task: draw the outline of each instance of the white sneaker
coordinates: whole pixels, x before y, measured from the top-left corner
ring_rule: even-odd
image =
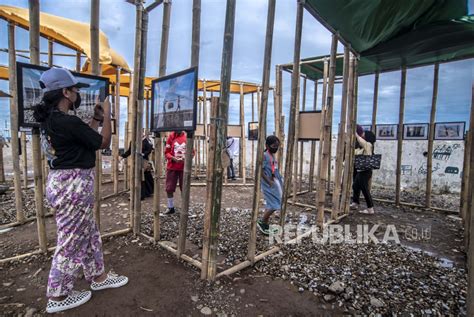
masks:
[[[359,208],[359,204],[353,202],[353,203],[350,204],[350,209],[353,210],[357,210]]]
[[[374,209],[372,208],[367,208],[367,209],[360,211],[359,212],[363,214],[374,214]]]
[[[118,288],[123,286],[127,284],[128,282],[128,278],[124,276],[120,276],[115,273],[111,272],[107,273],[107,277],[103,282],[99,283],[93,281],[91,284],[91,289],[95,291],[100,290],[111,288]]]
[[[54,313],[74,308],[86,303],[90,300],[91,296],[91,291],[81,291],[83,292],[76,291],[72,291],[64,300],[60,301],[56,301],[49,299],[47,304],[46,313]]]

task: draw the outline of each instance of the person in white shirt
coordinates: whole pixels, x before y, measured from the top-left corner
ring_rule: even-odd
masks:
[[[236,180],[234,167],[233,165],[233,161],[235,157],[239,154],[239,144],[237,140],[232,137],[227,137],[226,149],[230,159],[230,163],[227,169],[227,175],[228,179],[232,180]]]

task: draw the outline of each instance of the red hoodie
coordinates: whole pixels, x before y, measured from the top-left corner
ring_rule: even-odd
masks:
[[[168,137],[166,143],[165,152],[165,156],[167,160],[167,170],[176,170],[180,171],[184,170],[184,160],[185,155],[186,151],[186,133],[182,133],[179,136],[176,132],[172,132]],[[183,160],[180,162],[173,162],[171,157],[182,158]]]

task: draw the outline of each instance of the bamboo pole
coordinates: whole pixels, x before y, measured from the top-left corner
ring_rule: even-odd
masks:
[[[161,186],[160,181],[162,174],[162,170],[163,144],[160,133],[155,133],[154,143],[155,151],[155,170],[154,185],[153,208],[154,229],[153,234],[154,241],[159,241],[161,235],[160,220],[159,213],[160,215]],[[167,61],[168,47],[170,23],[171,4],[170,0],[163,3],[163,12],[162,29],[160,49],[159,70],[159,77],[162,77],[166,75]]]
[[[331,219],[336,219],[339,215],[340,209],[340,197],[342,184],[343,166],[344,144],[346,123],[347,113],[347,94],[348,86],[349,64],[349,49],[346,47],[344,47],[344,56],[343,79],[342,93],[341,108],[341,117],[339,127],[337,144],[336,157],[336,165],[334,179],[334,188],[332,200],[332,210]]]
[[[180,214],[179,231],[177,250],[177,256],[180,257],[185,252],[185,248],[187,232],[187,227],[190,199],[192,165],[194,142],[194,131],[187,133],[186,148],[183,179],[182,210]],[[201,0],[193,0],[192,31],[191,56],[191,67],[199,67],[200,40],[201,10]]]
[[[251,140],[251,172],[250,170],[251,177],[255,177],[254,171],[255,165],[255,144],[254,140]],[[255,110],[254,97],[254,93],[251,93],[251,120],[252,122],[255,121]]]
[[[300,145],[299,162],[300,163],[299,168],[298,187],[298,191],[301,191],[302,189],[303,170],[304,164],[304,155],[303,157],[304,151],[304,141],[299,141]],[[307,79],[308,78],[304,77],[303,84],[303,90],[302,107],[302,111],[306,111],[306,95]]]
[[[406,79],[406,67],[403,67],[401,73],[401,84],[400,95],[399,116],[398,131],[397,135],[398,139],[397,144],[397,151],[396,174],[396,189],[395,198],[396,206],[399,207],[400,203],[401,167],[402,156],[403,146],[403,125],[404,119],[405,101]]]
[[[201,159],[200,142],[199,138],[195,138],[194,143],[195,150],[196,154],[196,160],[194,166],[194,178],[197,179],[198,177],[200,161]],[[201,123],[201,119],[202,105],[201,101],[198,101],[198,107],[197,120],[197,124],[199,124]]]
[[[271,64],[272,46],[273,35],[275,15],[275,10],[276,0],[269,0],[268,5],[267,21],[263,67],[262,84],[263,88],[259,110],[259,125],[256,164],[254,172],[254,187],[252,205],[252,214],[251,219],[247,258],[252,264],[255,262],[256,250],[256,239],[257,235],[256,231],[256,227],[259,209],[262,171],[262,167],[265,145],[266,119],[267,115],[268,101],[269,85]]]
[[[313,191],[314,181],[315,162],[316,146],[316,141],[312,140],[314,141],[311,141],[310,160],[309,179],[309,192]],[[315,111],[317,107],[317,103],[318,85],[318,80],[314,81],[314,94],[313,107],[313,111]]]
[[[466,303],[467,303],[467,316],[474,316],[474,215],[474,168],[472,168],[474,165],[474,155],[471,155],[470,154],[470,165],[471,167],[469,173],[469,196],[468,203],[469,235],[468,263],[468,291]],[[471,85],[472,100],[471,101],[470,127],[469,130],[471,135],[469,142],[469,147],[471,150],[471,154],[474,148],[474,85]]]
[[[203,101],[204,99],[203,108],[203,112],[204,132],[204,142],[203,140],[204,146],[204,154],[205,154],[204,158],[204,162],[207,163],[208,160],[208,133],[207,129],[208,119],[208,114],[207,107],[208,109],[207,100],[207,87],[206,80],[203,80]],[[207,168],[207,164],[206,165],[206,170]]]
[[[217,110],[218,108],[218,98],[211,97],[211,104],[210,115],[211,119],[210,130],[209,149],[207,165],[207,171],[206,184],[207,188],[206,195],[206,199],[204,219],[203,246],[202,259],[203,266],[201,272],[201,279],[207,279],[208,275],[209,258],[211,235],[211,227],[213,196],[213,191],[210,189],[213,184],[213,172],[215,168],[215,161],[212,159],[215,157],[216,145],[215,139],[216,131],[216,125],[214,121],[218,114]]]
[[[353,121],[353,116],[354,100],[353,95],[354,93],[355,61],[353,57],[349,52],[349,65],[348,72],[344,76],[347,82],[346,99],[347,106],[346,131],[344,138],[344,166],[342,178],[342,188],[341,199],[338,210],[346,213],[348,202],[350,199],[352,174],[350,173],[351,167],[351,152],[353,151],[352,134],[354,133],[355,127]],[[346,49],[350,52],[349,48]]]
[[[276,81],[274,93],[274,100],[275,122],[275,132],[276,136],[280,139],[281,144],[284,145],[282,125],[281,123],[282,121],[281,115],[282,117],[282,68],[277,65],[276,68]],[[276,158],[278,162],[278,166],[281,171],[283,156],[283,146],[281,146],[279,150],[276,154]]]
[[[22,162],[22,166],[23,172],[22,170],[23,178],[23,186],[26,187],[28,186],[28,173],[27,146],[26,142],[27,144],[26,132],[21,132],[21,137],[20,135],[21,141],[21,147],[22,149],[21,154]]]
[[[34,171],[35,197],[36,214],[37,218],[38,239],[41,252],[47,253],[47,241],[45,219],[43,201],[43,180],[41,160],[41,150],[39,132],[39,128],[34,128],[32,136],[33,165]],[[29,37],[30,61],[32,64],[39,65],[40,61],[39,49],[40,41],[40,17],[39,0],[29,0],[29,18],[30,24]]]
[[[298,86],[297,105],[295,127],[296,134],[294,142],[295,144],[295,148],[293,154],[293,161],[292,170],[293,168],[292,177],[292,187],[293,199],[295,202],[297,198],[296,194],[298,190],[298,163],[299,159],[298,154],[298,150],[300,145],[298,132],[299,134],[299,126],[300,98],[300,89]]]
[[[376,122],[378,107],[378,100],[379,80],[379,71],[376,71],[374,76],[374,89],[373,102],[372,117],[371,130],[375,135],[376,131]]]
[[[114,105],[115,107],[114,111],[115,123],[116,128],[115,129],[115,133],[112,137],[112,153],[113,151],[112,157],[113,183],[114,192],[115,194],[119,192],[119,158],[118,160],[119,154],[119,148],[120,126],[120,80],[121,68],[117,66],[116,71],[115,99]],[[129,145],[125,144],[124,147],[125,148]]]
[[[316,205],[319,205],[319,195],[321,175],[321,168],[323,153],[324,146],[323,145],[323,139],[325,123],[326,118],[327,106],[327,93],[329,66],[329,60],[324,58],[323,73],[322,93],[321,110],[321,116],[320,137],[319,142],[318,155],[317,159],[318,163],[316,171],[316,181],[315,186],[316,196],[315,201]]]
[[[127,190],[129,189],[129,174],[128,163],[128,159],[126,159],[123,165],[124,179],[124,189]],[[129,128],[128,121],[125,121],[124,126],[124,150],[125,152],[128,148],[129,144],[129,134],[128,132]]]
[[[332,36],[331,52],[329,74],[329,79],[327,97],[326,108],[327,108],[324,126],[324,133],[321,137],[321,144],[323,148],[323,155],[320,159],[321,164],[320,167],[320,175],[319,190],[318,213],[317,222],[320,227],[324,224],[324,215],[325,199],[326,193],[325,189],[330,180],[328,177],[328,161],[330,161],[330,148],[331,144],[330,139],[330,134],[332,127],[333,101],[334,89],[334,84],[336,72],[336,58],[338,39],[338,35],[334,34]]]
[[[150,94],[150,90],[146,90],[145,105],[145,134],[148,136],[150,129],[150,98],[151,98]]]
[[[298,104],[299,86],[300,68],[299,64],[300,60],[301,46],[302,30],[304,6],[304,0],[298,0],[297,5],[296,25],[295,34],[295,40],[293,58],[294,69],[292,74],[291,89],[290,116],[289,122],[288,137],[285,166],[282,208],[280,218],[280,224],[283,228],[286,220],[286,214],[288,194],[290,187],[292,175],[292,165],[295,140],[297,133],[296,127]]]
[[[240,86],[240,118],[239,122],[241,126],[240,150],[240,174],[242,178],[243,182],[243,184],[246,184],[246,150],[245,127],[245,115],[244,102],[243,83],[241,83]]]
[[[3,183],[5,182],[5,178],[4,161],[4,157],[3,150],[5,142],[1,142],[0,147],[0,182]]]
[[[223,171],[221,153],[225,150],[227,130],[231,76],[235,18],[235,10],[236,0],[227,0],[223,48],[221,70],[221,80],[219,104],[217,111],[217,115],[214,119],[216,127],[212,136],[210,146],[213,142],[215,147],[214,156],[210,159],[214,160],[214,167],[212,176],[209,187],[211,200],[211,205],[205,209],[210,221],[204,226],[208,229],[204,234],[209,236],[208,242],[207,271],[206,279],[214,280],[216,276],[217,270],[216,262],[217,254],[219,227],[219,220],[221,205]],[[203,249],[203,264],[205,259]]]
[[[80,51],[76,51],[76,64],[75,68],[76,72],[80,72],[81,70],[81,53]]]
[[[99,56],[99,27],[100,5],[100,0],[91,0],[91,17],[90,28],[91,50],[91,66],[93,75],[100,75]],[[95,172],[94,195],[95,198],[94,203],[94,218],[100,230],[100,204],[101,174],[101,166],[102,162],[100,152],[100,150],[96,152]]]
[[[352,129],[350,141],[351,145],[355,144],[356,140],[355,133],[356,133],[355,129],[357,120],[357,113],[358,91],[358,74],[357,69],[358,65],[358,61],[356,58],[354,61],[354,79],[353,83],[354,87],[353,94],[351,97],[353,100],[352,119]],[[353,149],[349,153],[349,177],[347,185],[348,189],[347,193],[350,193],[352,186],[353,180],[352,176],[354,173],[354,156],[355,154]],[[349,214],[349,202],[350,201],[349,197],[345,201],[345,214]]]
[[[433,92],[432,95],[432,100],[430,117],[429,136],[428,144],[427,165],[427,172],[425,198],[425,202],[426,208],[431,208],[432,177],[432,166],[433,156],[432,158],[434,140],[435,130],[436,111],[437,105],[438,86],[439,70],[439,63],[434,64]]]
[[[10,100],[10,124],[11,146],[13,172],[13,179],[15,191],[15,201],[16,217],[17,221],[21,223],[26,219],[23,211],[23,205],[21,183],[21,173],[18,159],[15,159],[19,152],[18,131],[18,104],[16,82],[17,78],[16,69],[15,40],[15,25],[9,22],[8,27],[9,64],[9,88],[11,97]]]
[[[472,131],[468,131],[466,135],[465,145],[464,150],[463,169],[462,178],[461,195],[460,212],[461,216],[464,221],[465,228],[467,228],[467,216],[469,188],[469,172],[471,168],[470,163],[470,158],[472,150],[470,147],[470,140],[473,136]],[[465,229],[465,234],[467,231]],[[464,241],[467,242],[467,239]]]
[[[133,79],[137,87],[136,102],[135,145],[136,149],[133,170],[134,168],[134,210],[134,221],[133,230],[135,237],[140,233],[141,223],[141,187],[143,175],[142,139],[144,102],[145,82],[144,84],[146,68],[147,46],[148,18],[148,11],[143,9],[143,4],[137,2],[137,10],[141,11],[141,21],[140,40],[138,50],[138,60],[137,65],[138,73],[133,74],[138,77]]]

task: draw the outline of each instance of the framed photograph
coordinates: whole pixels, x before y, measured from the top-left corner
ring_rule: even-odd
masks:
[[[17,85],[18,97],[19,127],[34,128],[41,126],[33,117],[33,107],[41,101],[43,94],[39,81],[41,74],[50,68],[46,67],[17,62]],[[81,106],[74,112],[70,110],[70,114],[74,114],[81,118],[85,123],[89,124],[93,116],[97,98],[102,102],[109,94],[109,79],[107,78],[74,72],[70,71],[79,82],[85,83],[90,85],[90,87],[80,89],[81,100]]]
[[[417,123],[413,124],[404,124],[403,139],[406,140],[426,140],[428,139],[429,129],[429,124],[425,123],[415,124]]]
[[[465,122],[444,122],[440,123],[435,123],[435,134],[434,138],[437,140],[463,140],[465,132]]]
[[[321,114],[321,110],[317,110],[313,111],[299,111],[299,123],[298,140],[306,141],[309,140],[320,140],[320,130],[322,121]]]
[[[397,137],[398,131],[398,124],[379,124],[381,125],[376,125],[376,136],[377,140],[396,140],[399,138]]]
[[[197,93],[198,71],[197,67],[194,67],[180,72],[156,79],[152,81],[152,105],[151,128],[151,132],[178,131],[195,131],[196,127],[197,99]]]
[[[248,140],[253,141],[259,140],[258,139],[258,130],[259,126],[258,122],[248,122]]]

